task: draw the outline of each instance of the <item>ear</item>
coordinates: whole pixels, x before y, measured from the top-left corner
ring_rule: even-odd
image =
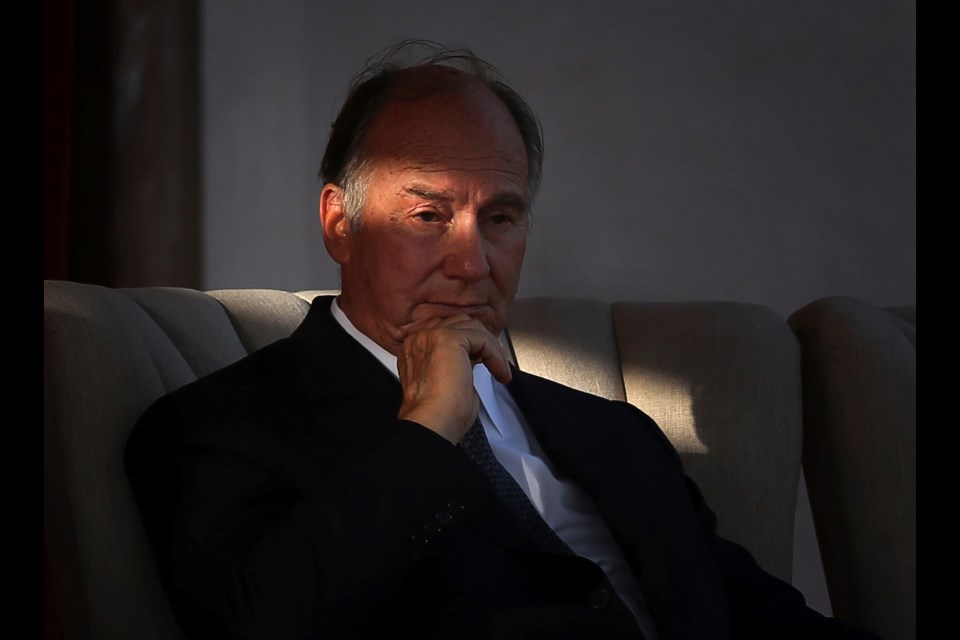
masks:
[[[349,262],[350,252],[350,236],[352,231],[347,218],[343,200],[344,193],[342,188],[332,183],[326,183],[321,192],[319,202],[319,214],[323,232],[324,243],[327,251],[333,260],[342,266]]]

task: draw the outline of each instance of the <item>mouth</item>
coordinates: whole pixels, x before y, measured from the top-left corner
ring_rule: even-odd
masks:
[[[486,303],[473,303],[475,302],[463,303],[430,302],[422,305],[438,315],[442,315],[446,316],[450,315],[465,314],[475,318],[478,315],[486,315],[492,312],[490,305]]]

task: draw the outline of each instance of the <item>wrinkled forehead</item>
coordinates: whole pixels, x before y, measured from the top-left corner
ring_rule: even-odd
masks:
[[[404,159],[460,162],[466,166],[489,166],[517,175],[524,183],[526,179],[526,152],[521,134],[511,113],[499,97],[483,82],[459,70],[441,66],[430,66],[405,70],[372,124],[364,142],[363,156],[368,164],[387,159]]]

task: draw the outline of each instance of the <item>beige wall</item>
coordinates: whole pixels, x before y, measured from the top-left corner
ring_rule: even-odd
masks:
[[[338,272],[323,252],[316,215],[317,171],[328,127],[350,75],[371,52],[401,37],[427,37],[467,45],[499,66],[541,114],[546,136],[545,175],[520,295],[571,293],[604,299],[727,299],[764,304],[785,314],[822,295],[854,295],[878,304],[912,304],[916,296],[915,5],[911,0],[831,2],[677,0],[670,2],[540,2],[528,0],[381,2],[358,0],[337,3],[289,0],[266,3],[207,0],[203,5],[204,287],[265,286],[288,289],[336,287]]]

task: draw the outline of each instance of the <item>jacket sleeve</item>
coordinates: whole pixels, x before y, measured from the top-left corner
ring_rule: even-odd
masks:
[[[855,627],[837,619],[825,616],[808,606],[801,592],[788,583],[765,571],[745,548],[715,534],[716,518],[706,505],[698,487],[688,478],[689,489],[707,527],[715,550],[715,555],[725,581],[731,608],[734,637],[759,640],[767,638],[841,640],[878,640],[877,636],[866,630]]]
[[[880,640],[873,633],[847,624],[839,620],[825,616],[808,606],[801,592],[791,585],[764,570],[748,550],[716,533],[716,516],[707,504],[700,489],[689,476],[684,476],[688,492],[702,524],[725,583],[732,616],[733,637],[746,640],[776,638],[787,640],[813,639],[832,640]],[[664,433],[656,428],[658,437],[682,472],[682,460]]]
[[[164,584],[185,634],[191,638],[315,638],[360,636],[372,610],[392,597],[430,542],[456,526],[477,505],[477,487],[482,481],[460,450],[419,424],[396,420],[380,436],[325,467],[289,448],[291,443],[224,425],[203,410],[185,412],[168,395],[152,406],[136,425],[126,448],[125,463]]]

